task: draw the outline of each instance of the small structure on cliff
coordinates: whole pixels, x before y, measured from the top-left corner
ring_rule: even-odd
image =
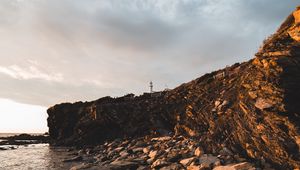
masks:
[[[154,82],[150,81],[150,87],[149,85],[150,89],[150,93],[151,93],[155,92],[153,90],[153,83]]]

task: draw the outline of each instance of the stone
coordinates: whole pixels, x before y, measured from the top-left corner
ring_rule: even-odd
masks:
[[[216,101],[215,101],[214,105],[215,103],[215,107],[217,107],[222,103],[218,100]]]
[[[153,158],[157,157],[158,153],[158,151],[150,151],[148,155],[150,158],[155,159]]]
[[[249,91],[248,93],[249,95],[252,99],[256,99],[257,97],[257,93],[253,91]]]
[[[125,157],[129,155],[130,154],[126,151],[123,151],[118,154],[122,157]]]
[[[199,161],[202,166],[209,167],[215,164],[217,164],[221,161],[216,157],[211,155],[206,154],[202,155],[199,159]]]
[[[191,164],[196,158],[194,157],[190,157],[192,158],[187,158],[180,161],[180,164],[184,165],[182,166],[187,166]]]
[[[154,161],[156,159],[152,158],[150,158],[146,160],[147,164],[151,165]]]
[[[223,156],[232,156],[233,155],[232,151],[231,151],[227,148],[225,147],[221,150],[220,150],[219,154]]]
[[[143,153],[148,154],[150,151],[150,149],[146,147],[147,148],[143,148]]]
[[[159,169],[162,170],[182,170],[183,169],[182,165],[175,163],[173,163],[173,164],[165,166]]]
[[[118,170],[131,169],[137,169],[139,165],[137,164],[139,163],[128,161],[122,161],[118,160],[120,161],[114,161],[110,163],[110,168],[114,170]]]
[[[168,165],[170,164],[165,161],[161,159],[157,159],[159,160],[154,161],[151,166],[151,168],[160,168],[164,166]]]
[[[204,153],[202,149],[203,148],[197,147],[195,151],[194,150],[194,155],[198,157],[199,157]]]
[[[182,160],[182,154],[180,154],[176,152],[171,152],[167,154],[167,156],[166,160],[169,162],[178,162],[181,158]]]
[[[256,168],[251,164],[247,162],[243,162],[241,163],[235,164],[223,166],[218,166],[213,169],[214,170],[256,170]]]
[[[73,162],[82,161],[83,159],[83,157],[81,156],[78,156],[68,159],[63,160],[63,162]]]
[[[262,66],[262,64],[259,58],[255,58],[252,62],[252,64],[260,67]]]
[[[146,166],[140,166],[135,170],[148,170],[150,169]]]
[[[92,168],[93,166],[93,164],[89,164],[83,163],[78,165],[77,165],[70,168],[70,170],[79,170],[86,169],[93,170],[91,169],[96,170],[96,167]]]
[[[255,107],[261,110],[267,109],[272,107],[273,106],[272,102],[266,99],[260,98],[259,98],[256,100]]]
[[[197,165],[191,165],[187,167],[187,170],[201,170],[201,166]]]
[[[171,137],[169,136],[162,136],[164,137],[152,138],[151,141],[166,141],[171,139]]]
[[[125,147],[117,147],[119,148],[115,148],[114,151],[119,152],[125,149],[123,148]]]
[[[143,152],[143,150],[144,148],[139,147],[141,148],[136,148],[132,149],[133,153],[142,152]]]
[[[0,150],[9,150],[7,148],[1,147],[0,146]]]

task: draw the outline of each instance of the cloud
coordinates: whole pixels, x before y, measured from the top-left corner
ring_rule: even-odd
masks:
[[[166,85],[171,88],[198,77],[203,74],[236,62],[250,60],[264,38],[274,32],[287,15],[298,5],[294,0],[268,0],[264,1],[256,0],[248,1],[226,0],[130,0],[99,0],[2,0],[0,4],[0,97],[12,99],[20,102],[48,106],[62,101],[92,100],[106,95],[119,96],[131,92],[140,94],[148,90],[148,84],[150,80],[154,81],[155,90],[163,90]]]
[[[29,67],[25,69],[20,67],[17,65],[10,65],[12,66],[4,67],[0,66],[0,73],[6,74],[16,79],[23,80],[38,79],[42,79],[48,81],[62,81],[63,79],[63,78],[62,74],[56,73],[50,74],[44,73],[36,67],[34,66],[29,66]]]

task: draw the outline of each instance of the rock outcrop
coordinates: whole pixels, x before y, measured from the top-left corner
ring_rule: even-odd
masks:
[[[265,40],[264,44],[252,60],[210,73],[174,89],[156,94],[145,94],[137,97],[130,95],[118,98],[105,97],[91,102],[78,102],[73,104],[67,103],[54,106],[48,109],[49,119],[48,117],[49,134],[55,144],[72,145],[81,145],[94,144],[118,138],[124,138],[151,135],[164,135],[170,133],[187,136],[197,139],[206,153],[216,153],[224,147],[228,148],[233,152],[255,160],[267,161],[275,167],[287,169],[300,167],[300,46],[300,10],[299,8],[288,17],[275,34]]]

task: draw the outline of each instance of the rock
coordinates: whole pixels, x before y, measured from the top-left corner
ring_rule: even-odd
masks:
[[[144,148],[139,147],[141,148],[136,148],[132,149],[133,153],[142,152],[143,152],[143,150]]]
[[[299,24],[300,22],[300,11],[298,8],[297,10],[293,12],[293,16],[295,20],[295,24]]]
[[[194,157],[190,157],[192,158],[187,158],[180,161],[180,164],[184,165],[182,166],[187,166],[191,164],[196,158]]]
[[[1,147],[0,146],[0,150],[9,150],[7,148]]]
[[[135,145],[135,147],[144,147],[148,145],[143,141],[137,141]]]
[[[205,154],[203,155],[199,158],[199,160],[200,164],[205,167],[210,167],[215,164],[219,164],[220,162],[220,161],[217,157],[210,155]]]
[[[256,92],[252,91],[249,91],[248,93],[249,95],[252,99],[256,99],[257,97],[257,96]]]
[[[154,158],[150,158],[146,160],[147,164],[151,165],[155,160]]]
[[[150,169],[146,166],[140,166],[135,170],[148,170]]]
[[[119,152],[125,149],[123,148],[125,147],[117,147],[119,148],[115,148],[114,151]]]
[[[256,107],[261,110],[267,109],[272,107],[273,106],[272,102],[266,99],[260,98],[259,97],[256,101],[255,106]]]
[[[84,169],[95,170],[100,168],[93,167],[93,164],[89,164],[84,163],[77,165],[70,168],[70,170],[82,170]]]
[[[151,159],[153,159],[157,157],[158,153],[158,151],[150,151],[148,155]]]
[[[126,151],[123,151],[118,154],[122,157],[126,157],[130,154]]]
[[[180,154],[176,152],[170,152],[172,153],[168,153],[167,156],[166,160],[169,162],[178,162],[181,158],[182,160],[182,154]]]
[[[201,170],[201,166],[197,165],[198,166],[194,165],[191,165],[187,167],[187,170]]]
[[[82,156],[78,156],[68,159],[63,160],[63,162],[75,162],[82,161],[83,160]]]
[[[137,164],[139,163],[127,161],[113,161],[112,163],[111,161],[109,168],[113,170],[123,170],[127,169],[129,170],[133,170],[137,169],[139,165]]]
[[[165,166],[161,168],[159,169],[161,170],[182,170],[183,169],[182,165],[175,163],[171,163],[173,164]]]
[[[145,147],[147,148],[143,148],[143,153],[148,154],[150,152],[149,148]]]
[[[217,107],[222,103],[218,100],[216,101],[215,101],[214,105],[215,103],[215,107]]]
[[[151,166],[151,168],[159,168],[169,165],[169,163],[161,159],[157,159],[159,160],[154,161]]]
[[[233,155],[232,150],[231,152],[228,148],[224,147],[220,152],[219,150],[219,154],[223,156],[232,156]]]
[[[244,163],[232,164],[233,165],[219,166],[216,167],[212,170],[256,170],[256,168],[251,164],[247,162],[242,162]]]
[[[194,150],[194,155],[198,157],[199,157],[204,153],[202,149],[203,148],[197,147],[195,151]]]
[[[296,41],[300,41],[300,30],[299,26],[296,26],[288,30],[288,32],[291,37],[292,38]]]
[[[163,136],[165,137],[152,138],[151,141],[166,141],[171,139],[171,137],[169,136]]]

